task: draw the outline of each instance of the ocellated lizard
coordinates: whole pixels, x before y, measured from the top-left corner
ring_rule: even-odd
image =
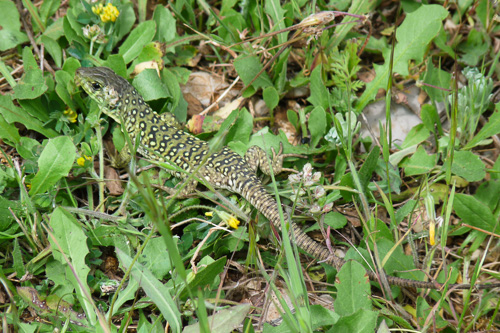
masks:
[[[281,230],[281,222],[277,202],[265,189],[255,174],[258,167],[266,174],[270,174],[270,167],[264,151],[258,147],[251,147],[244,158],[226,147],[212,154],[207,143],[183,131],[173,115],[166,113],[159,115],[148,106],[138,92],[128,81],[114,73],[111,69],[105,67],[83,68],[76,70],[75,82],[81,85],[91,98],[95,100],[103,112],[122,125],[130,137],[132,143],[138,142],[137,151],[147,159],[155,161],[174,163],[187,173],[176,172],[175,176],[186,178],[186,174],[199,170],[197,175],[216,188],[226,189],[240,195],[247,200],[267,218],[277,229]],[[318,260],[329,263],[338,270],[344,265],[344,260],[331,254],[327,248],[313,240],[293,222],[291,227],[297,245]],[[387,280],[390,284],[406,287],[436,289],[444,286],[438,283],[412,280],[387,275]],[[273,157],[272,163],[273,173],[281,172],[283,157],[281,151]],[[496,287],[500,285],[495,283],[473,286],[482,289]],[[448,285],[456,289],[469,289],[470,284]],[[366,271],[372,281],[378,281],[377,273]],[[187,188],[192,189],[197,185],[194,179]]]

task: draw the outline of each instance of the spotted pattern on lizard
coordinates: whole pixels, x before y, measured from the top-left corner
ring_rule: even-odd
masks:
[[[90,97],[96,101],[103,112],[123,125],[133,144],[138,143],[137,152],[149,160],[173,163],[185,172],[174,172],[175,176],[183,178],[198,170],[197,176],[203,179],[214,187],[228,190],[237,193],[247,200],[267,218],[277,229],[282,230],[277,201],[265,190],[255,173],[259,167],[266,174],[271,173],[268,160],[263,150],[258,147],[251,147],[244,158],[226,147],[216,152],[211,153],[207,143],[183,131],[173,115],[166,113],[159,115],[148,106],[134,87],[125,79],[117,75],[107,67],[83,68],[76,70],[75,82],[83,87]],[[325,246],[313,240],[292,222],[291,226],[297,246],[317,259],[329,263],[339,270],[346,261],[331,254]],[[405,287],[436,289],[443,287],[439,283],[411,280],[387,275],[387,281],[391,284]],[[277,155],[273,150],[272,170],[276,174],[281,172],[284,155],[280,151]],[[476,285],[474,287],[482,289],[500,286],[500,283]],[[193,190],[197,182],[193,180],[185,188],[184,195]],[[370,270],[366,272],[371,280],[378,281],[378,275]],[[457,289],[469,289],[471,285],[462,284],[448,286]],[[122,156],[125,161],[130,160],[131,155],[127,147]],[[285,219],[289,218],[285,213]]]

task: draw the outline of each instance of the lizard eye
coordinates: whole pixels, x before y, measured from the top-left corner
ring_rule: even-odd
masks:
[[[102,86],[97,82],[93,82],[92,85],[93,90],[96,91],[100,90]]]

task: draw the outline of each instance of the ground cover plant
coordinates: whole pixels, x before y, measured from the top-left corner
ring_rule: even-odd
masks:
[[[452,283],[500,283],[500,140],[500,108],[498,93],[500,33],[497,1],[288,1],[150,1],[0,0],[2,16],[0,34],[0,313],[2,331],[41,332],[49,331],[246,332],[352,332],[395,331],[492,332],[500,330],[499,288],[455,290]],[[168,165],[149,161],[138,155],[124,166],[120,152],[128,144],[119,124],[103,113],[75,82],[75,71],[81,67],[106,66],[130,81],[154,111],[173,114],[182,127],[207,142],[213,152],[225,145],[242,155],[256,144],[272,155],[271,148],[302,156],[285,159],[285,173],[260,177],[297,224],[347,263],[338,271],[298,250],[293,235],[272,228],[264,216],[239,196],[203,185],[187,197],[178,196],[185,183],[171,175]],[[444,284],[436,290],[394,287],[384,282],[384,274]],[[378,272],[379,282],[368,281],[366,269]],[[383,114],[378,119],[368,118],[376,104]],[[395,109],[404,107],[412,117],[401,117]],[[402,136],[395,130],[407,124]]]

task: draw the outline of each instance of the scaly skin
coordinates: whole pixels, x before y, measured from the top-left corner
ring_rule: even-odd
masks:
[[[186,172],[174,172],[175,176],[185,178],[198,169],[197,175],[215,188],[225,189],[237,193],[247,200],[267,218],[275,228],[281,230],[281,224],[277,202],[265,189],[255,174],[258,167],[266,174],[271,174],[267,158],[263,150],[255,146],[250,148],[243,158],[225,146],[218,152],[211,153],[207,143],[181,130],[180,125],[170,113],[159,115],[150,108],[132,85],[109,69],[104,67],[90,68],[81,68],[76,71],[75,82],[83,87],[90,97],[96,101],[103,112],[123,125],[133,144],[138,143],[137,151],[148,160],[172,163]],[[344,265],[344,260],[331,254],[326,247],[314,241],[292,222],[292,228],[296,243],[302,249],[317,259],[329,263],[338,270]],[[438,283],[419,281],[387,276],[387,281],[391,284],[405,287],[437,289],[444,286]],[[272,163],[273,172],[277,175],[282,169],[283,156],[280,152],[274,155]],[[449,285],[449,288],[466,289],[472,288],[469,284]],[[197,185],[193,179],[182,194],[186,194]],[[500,286],[500,284],[475,285],[474,287],[482,289]],[[377,273],[366,271],[372,281],[378,281]],[[127,148],[122,157],[128,161],[131,156]],[[199,167],[203,160],[203,165]]]

